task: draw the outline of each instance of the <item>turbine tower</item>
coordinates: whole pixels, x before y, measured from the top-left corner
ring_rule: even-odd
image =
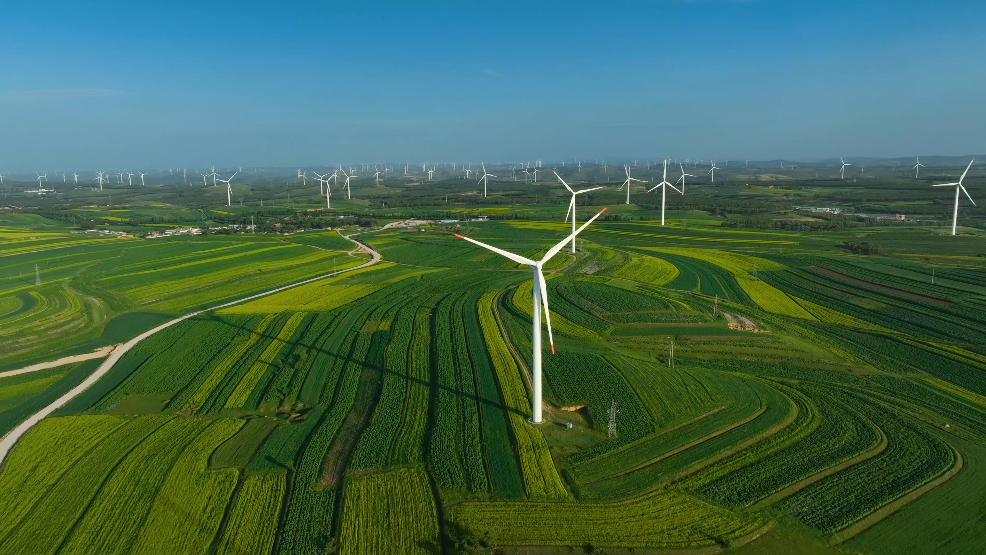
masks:
[[[590,219],[569,236],[549,249],[541,260],[535,261],[458,234],[456,236],[501,255],[517,263],[526,265],[533,270],[533,280],[532,293],[533,297],[532,310],[532,386],[533,390],[532,409],[532,423],[543,423],[542,406],[541,330],[541,309],[543,305],[552,353],[554,354],[553,338],[551,326],[546,285],[542,270],[543,265],[562,249],[569,240],[574,240],[575,236],[589,225],[607,209],[602,210]]]
[[[606,186],[597,187],[575,191],[560,177],[556,170],[552,169],[552,171],[558,179],[572,195],[565,221],[567,222],[569,213],[571,213],[572,219],[572,240],[571,251],[574,255],[576,251],[576,245],[574,235],[576,231],[576,199],[577,195],[604,188]]]
[[[962,182],[974,161],[974,158],[972,159],[957,183],[934,184],[932,187],[941,187],[954,186],[956,187],[954,208],[953,215],[953,221],[951,235],[956,235],[957,218],[959,202],[959,193],[960,189],[964,193],[973,205],[977,206],[963,185]]]
[[[846,167],[852,165],[847,163],[843,162],[845,160],[840,157],[841,166],[840,173],[840,180],[844,179],[844,172]]]
[[[633,178],[630,175],[630,169],[629,165],[624,165],[626,175],[626,179],[623,184],[620,188],[621,190],[625,186],[627,187],[626,204],[629,205],[630,203],[630,188],[631,182],[635,181],[637,182],[646,183],[646,181]]]
[[[351,198],[351,192],[350,183],[351,179],[356,177],[356,174],[354,173],[347,174],[345,170],[341,170],[346,177],[344,184],[347,190],[347,198]]]
[[[665,157],[664,164],[663,175],[662,182],[647,191],[648,193],[659,187],[662,187],[662,213],[661,226],[665,225],[665,217],[666,195],[667,187],[671,187],[676,191],[684,195],[683,190],[679,190],[666,180],[667,164],[667,160]]]

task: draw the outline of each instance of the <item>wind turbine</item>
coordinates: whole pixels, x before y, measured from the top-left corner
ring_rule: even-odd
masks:
[[[630,175],[630,168],[628,165],[624,165],[626,176],[626,180],[620,188],[621,190],[625,185],[627,188],[626,204],[630,204],[630,186],[632,181],[638,181],[636,182],[646,183],[646,181],[633,178]]]
[[[375,179],[375,185],[378,186],[379,186],[379,176],[380,176],[382,172],[378,171],[376,171],[376,172],[373,176]]]
[[[659,187],[662,187],[662,215],[661,226],[665,225],[665,216],[666,194],[667,187],[671,187],[676,191],[684,195],[683,190],[679,190],[666,180],[667,164],[667,160],[665,157],[664,164],[663,175],[662,182],[647,191],[650,192]]]
[[[717,169],[722,169],[715,166],[715,162],[713,159],[711,167],[708,173],[712,174],[711,175],[711,182],[715,183],[714,182],[714,171]]]
[[[841,166],[840,173],[840,180],[845,178],[844,177],[844,171],[846,167],[851,165],[852,164],[845,163],[844,160],[840,157]]]
[[[575,237],[576,229],[576,195],[604,188],[606,187],[604,186],[597,187],[575,191],[560,177],[556,170],[552,169],[552,171],[558,179],[572,195],[568,210],[566,214],[566,223],[570,212],[572,219],[572,240],[571,251],[574,255],[576,251]]]
[[[532,423],[543,423],[542,406],[541,324],[541,309],[543,305],[552,353],[554,354],[553,338],[549,311],[546,285],[542,270],[543,265],[562,249],[569,240],[574,240],[575,236],[589,225],[607,209],[605,207],[570,235],[549,249],[541,260],[535,261],[458,234],[455,236],[499,254],[517,263],[526,265],[533,270],[532,303],[532,386],[533,390],[532,409]]]
[[[122,172],[128,176],[128,186],[132,186],[132,177],[133,173],[129,172]]]
[[[347,174],[345,170],[341,170],[346,177],[344,184],[347,190],[347,198],[351,198],[351,194],[350,181],[353,178],[357,175],[354,173]]]
[[[974,161],[973,157],[957,183],[934,184],[932,187],[940,187],[955,186],[956,188],[954,209],[953,213],[952,236],[956,235],[957,216],[958,212],[959,193],[960,189],[967,197],[974,206],[977,206],[963,185],[962,182]]]
[[[320,184],[320,194],[325,194],[324,191],[324,186],[327,181],[328,180],[324,179],[325,175],[328,175],[326,174],[317,174],[319,173],[313,171],[313,173],[316,177]]]
[[[206,186],[207,186],[207,177],[209,174],[202,173],[198,173],[203,177],[203,185]]]
[[[917,179],[919,175],[919,168],[921,167],[925,167],[925,165],[921,164],[919,160],[919,157],[916,157],[916,163],[913,167],[914,170],[915,168],[915,178]]]
[[[37,174],[36,172],[37,178],[37,180],[39,184],[39,190],[43,189],[41,184],[43,178],[46,180],[46,174]]]
[[[306,173],[302,173],[299,169],[298,174],[298,178],[299,178],[303,179],[303,186],[307,186],[307,177]],[[317,173],[314,175],[318,175]]]
[[[681,191],[682,194],[684,194],[685,182],[685,177],[688,176],[695,177],[695,175],[685,173],[681,164],[679,164],[680,169],[682,174],[680,178],[675,182],[680,181],[681,181],[682,186]]]
[[[483,182],[484,188],[484,199],[487,195],[487,189],[488,177],[497,177],[496,175],[490,174],[486,172],[484,163],[480,163],[482,164],[483,174],[479,181]]]
[[[78,182],[78,174],[75,172],[73,172],[74,182],[77,186]],[[2,177],[0,177],[0,183],[2,183]]]
[[[141,187],[144,187],[145,183],[144,182],[144,177],[146,174],[142,172],[136,172],[140,175],[141,183]]]
[[[218,181],[223,182],[227,184],[227,192],[228,202],[227,206],[231,206],[231,187],[230,180],[239,172],[234,172],[228,179],[224,180],[220,178]]]

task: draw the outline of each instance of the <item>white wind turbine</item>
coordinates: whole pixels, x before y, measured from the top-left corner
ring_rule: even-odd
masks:
[[[558,179],[572,195],[568,210],[566,214],[566,223],[570,213],[572,218],[572,240],[571,251],[574,255],[576,251],[575,235],[576,229],[576,199],[577,195],[604,188],[606,187],[604,186],[597,187],[575,191],[560,177],[556,170],[552,169],[552,171]]]
[[[218,181],[223,182],[227,184],[227,196],[228,202],[227,206],[231,206],[231,187],[230,180],[239,172],[234,172],[228,179],[224,180],[220,178]]]
[[[124,172],[128,177],[128,186],[132,186],[132,177],[133,173],[129,172]]]
[[[680,169],[682,174],[676,182],[677,184],[677,181],[681,181],[682,186],[681,191],[682,194],[684,194],[685,182],[685,178],[686,176],[697,177],[694,175],[685,173],[683,169],[683,165],[679,164]]]
[[[484,199],[487,195],[487,185],[489,177],[497,177],[496,175],[490,174],[486,172],[484,163],[481,163],[483,172],[482,176],[477,183],[482,182],[484,186]]]
[[[313,171],[313,173],[316,177],[320,184],[320,195],[325,194],[324,190],[326,182],[325,175],[329,174],[319,174]]]
[[[350,183],[351,179],[356,177],[356,174],[354,173],[347,174],[345,170],[342,171],[346,178],[344,184],[347,190],[347,198],[351,198],[351,192]]]
[[[301,178],[303,181],[303,187],[307,185],[307,177],[306,173],[302,173],[299,169],[298,174],[298,178]],[[317,173],[314,175],[318,175]]]
[[[684,195],[683,190],[679,190],[666,180],[667,164],[667,160],[665,157],[664,164],[663,175],[662,182],[647,191],[648,193],[659,187],[662,187],[662,213],[661,226],[665,225],[665,216],[666,194],[667,187],[671,187],[676,191]]]
[[[851,166],[852,164],[845,163],[843,158],[840,157],[841,166],[840,173],[840,180],[845,178],[844,177],[844,173],[845,169],[847,166]]]
[[[74,182],[77,186],[78,182],[78,174],[75,172],[73,172]],[[2,177],[0,177],[0,183],[2,183]]]
[[[646,183],[646,181],[633,178],[630,175],[630,169],[629,165],[624,165],[626,175],[626,179],[619,189],[622,189],[625,185],[627,188],[626,204],[630,204],[630,190],[631,182],[637,182]]]
[[[382,172],[378,171],[376,171],[376,172],[373,176],[375,179],[375,185],[378,186],[379,186],[379,176],[380,176]]]
[[[569,240],[574,240],[575,236],[589,225],[607,209],[602,210],[590,219],[569,236],[550,248],[540,260],[535,261],[458,234],[456,236],[501,255],[517,263],[526,265],[533,270],[532,303],[532,386],[533,390],[532,407],[532,423],[543,423],[542,406],[541,321],[541,309],[543,305],[552,353],[554,354],[553,339],[545,280],[542,271],[543,265],[562,249]]]
[[[207,178],[209,174],[202,173],[198,173],[203,177],[203,185],[206,186],[207,186]]]
[[[144,187],[145,184],[144,179],[145,173],[137,171],[139,172],[136,172],[140,175],[141,185],[141,187]]]
[[[921,167],[925,167],[925,165],[921,164],[919,160],[919,157],[916,157],[916,163],[913,167],[914,170],[915,168],[915,178],[917,179],[919,175],[919,168]]]
[[[972,159],[957,183],[934,184],[932,187],[941,187],[954,186],[956,187],[954,208],[953,215],[953,221],[951,235],[956,235],[957,218],[959,202],[959,191],[961,190],[967,197],[974,206],[977,206],[963,185],[962,182],[974,161],[974,158]]]
[[[722,169],[715,166],[715,162],[713,159],[711,167],[708,173],[712,174],[711,175],[711,182],[715,183],[714,182],[714,171],[717,169]]]
[[[102,192],[103,188],[102,186],[106,175],[105,173],[100,171],[101,172],[97,172],[96,176],[99,184],[100,192],[101,190]]]
[[[38,174],[36,173],[40,191],[42,188],[42,179],[46,180],[47,175],[45,174]]]

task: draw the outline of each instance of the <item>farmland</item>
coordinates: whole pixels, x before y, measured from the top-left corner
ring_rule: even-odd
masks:
[[[566,248],[544,268],[557,354],[543,353],[545,424],[531,425],[531,271],[455,238],[452,231],[535,258],[569,231],[560,221],[523,219],[403,228],[352,229],[383,261],[185,319],[135,344],[98,382],[23,435],[0,469],[0,553],[359,553],[559,552],[592,548],[695,553],[757,546],[764,538],[806,535],[838,553],[969,552],[982,525],[984,443],[986,439],[986,265],[973,256],[930,265],[909,252],[888,256],[849,254],[808,233],[728,228],[690,213],[665,228],[650,220],[597,220],[574,255]],[[6,239],[0,246],[0,372],[121,342],[174,317],[366,262],[336,231],[141,238],[73,234],[58,225],[24,232],[24,223],[0,228]],[[0,436],[81,382],[102,363],[97,359],[0,378]],[[908,229],[883,236],[893,241],[921,232]],[[505,214],[523,208],[486,208],[484,214]],[[929,234],[908,248],[930,248]]]

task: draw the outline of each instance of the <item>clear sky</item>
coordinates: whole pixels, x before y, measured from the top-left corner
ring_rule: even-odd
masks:
[[[399,3],[375,2],[43,2],[32,2],[3,1],[0,16],[0,171],[188,166],[293,166],[357,162],[492,161],[610,157],[680,157],[808,160],[842,156],[956,155],[986,152],[986,2],[907,2],[699,1]]]

